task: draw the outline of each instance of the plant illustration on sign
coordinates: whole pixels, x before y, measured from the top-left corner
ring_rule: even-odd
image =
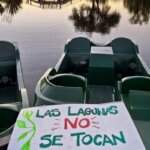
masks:
[[[26,142],[21,146],[21,150],[30,150],[31,143],[34,136],[36,132],[36,126],[34,122],[32,121],[33,113],[32,111],[25,111],[24,110],[23,115],[24,120],[17,120],[16,125],[17,123],[17,127],[25,130],[25,132],[24,132],[18,137],[18,141],[21,141],[25,139],[26,138],[27,138]],[[31,126],[28,125],[30,124]]]

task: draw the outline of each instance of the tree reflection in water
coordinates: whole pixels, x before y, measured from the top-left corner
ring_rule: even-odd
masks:
[[[124,7],[126,7],[131,15],[132,15],[130,19],[130,22],[133,24],[141,24],[146,23],[146,25],[149,21],[150,15],[150,0],[124,0]]]
[[[12,18],[12,16],[13,16],[17,13],[19,9],[21,9],[22,0],[0,0],[0,14],[3,15],[3,20],[8,21],[6,22],[11,22]]]
[[[3,14],[4,10],[3,6],[0,4],[0,14]]]
[[[42,8],[47,8],[45,7],[50,8],[61,8],[62,6],[63,5],[69,2],[71,3],[69,4],[72,4],[72,0],[27,0],[27,2],[28,4],[36,6],[36,5],[33,4],[40,4],[37,6],[40,6]]]
[[[81,6],[78,10],[78,8],[73,8],[72,13],[73,14],[69,17],[73,22],[76,29],[76,30],[81,31],[92,33],[93,32],[98,32],[104,34],[105,34],[109,33],[111,28],[116,26],[119,22],[121,17],[119,13],[115,11],[111,12],[110,9],[112,8],[108,5],[107,0],[91,0],[89,1],[93,4],[91,6],[86,4],[82,5]]]

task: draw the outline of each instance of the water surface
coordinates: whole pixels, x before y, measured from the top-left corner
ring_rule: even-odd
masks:
[[[150,66],[150,58],[149,60],[150,52],[150,39],[149,41],[150,33],[150,0],[81,0],[76,0],[68,1],[70,0],[61,1],[60,5],[60,0],[56,1],[50,1],[46,0],[46,3],[39,3],[43,0],[32,1],[28,0],[27,1],[17,0],[0,0],[0,40],[6,40],[11,41],[16,43],[20,50],[22,62],[25,84],[28,90],[31,99],[33,99],[34,93],[34,89],[37,82],[41,75],[50,67],[54,66],[63,52],[63,48],[66,40],[75,36],[85,36],[91,38],[93,41],[103,43],[110,41],[114,38],[119,37],[127,37],[131,39],[137,43],[139,47],[140,52],[147,64]]]

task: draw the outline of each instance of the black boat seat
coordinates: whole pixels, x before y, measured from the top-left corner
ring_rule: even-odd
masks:
[[[139,70],[139,66],[135,65],[139,63],[136,62],[137,58],[135,57],[137,57],[138,49],[136,45],[130,40],[126,38],[117,38],[113,40],[108,45],[112,47],[114,55],[115,73],[116,71],[117,78],[120,79],[124,77],[133,75],[137,74]]]
[[[22,99],[21,98],[19,95],[19,91],[16,86],[2,86],[4,87],[0,88],[0,104],[9,103],[18,102]]]
[[[77,87],[82,87],[84,91],[86,87],[86,86],[84,77],[78,76],[80,75],[70,74],[56,74],[56,75],[52,77],[49,79],[49,83],[53,83],[51,84],[61,86]]]
[[[121,83],[121,87],[120,89],[123,101],[124,101],[130,113],[133,118],[133,119],[138,120],[150,120],[150,85],[150,77],[142,76],[135,76],[133,77],[127,77],[123,79],[122,79]]]
[[[128,54],[133,55],[137,53],[138,53],[138,48],[130,39],[121,37],[122,38],[117,38],[111,41],[112,42],[107,45],[112,46],[113,52],[115,54]]]
[[[45,97],[49,98],[49,104],[56,104],[71,103],[84,103],[83,97],[84,97],[82,90],[82,88],[80,87],[70,87],[72,88],[68,87],[54,86],[49,86],[48,89],[46,89],[42,91]]]
[[[15,83],[16,79],[16,51],[14,45],[11,44],[11,43],[4,41],[0,41],[0,49],[4,51],[1,52],[0,59],[0,87],[6,86],[7,84],[7,86]]]
[[[129,77],[126,77],[121,80],[121,92],[124,93],[128,93],[130,89],[131,90],[137,90],[150,91],[150,77],[144,76],[133,76]]]
[[[1,119],[0,128],[0,132],[2,135],[2,131],[3,132],[10,128],[15,122],[18,115],[18,111],[8,108],[6,108],[0,107],[0,121]]]
[[[123,94],[123,99],[127,106],[129,111],[130,112],[132,117],[134,118],[132,119],[139,120],[150,120],[150,114],[149,116],[150,112],[150,91],[146,91],[134,90],[130,90],[128,94],[124,95]]]
[[[0,61],[15,61],[16,59],[15,46],[9,42],[5,41],[0,41],[0,50],[4,50],[1,52],[0,59]]]
[[[82,37],[78,38],[80,37],[76,38],[75,38],[70,41],[69,40],[65,46],[65,52],[68,54],[76,54],[80,53],[89,54],[91,50],[91,41],[89,39]]]
[[[55,104],[72,103],[84,103],[85,101],[86,86],[86,82],[85,78],[78,75],[72,74],[57,74],[53,76],[48,78],[46,76],[41,83],[41,87],[40,92],[39,91],[35,94],[39,94],[40,93],[40,95],[37,95],[38,98],[36,102],[36,105],[40,105]]]
[[[68,42],[65,46],[65,51],[68,59],[67,66],[70,65],[72,69],[72,70],[69,71],[72,72],[73,72],[77,74],[82,74],[87,72],[88,65],[89,61],[88,61],[90,56],[91,46],[91,41],[89,39],[82,37],[78,38],[75,38]]]

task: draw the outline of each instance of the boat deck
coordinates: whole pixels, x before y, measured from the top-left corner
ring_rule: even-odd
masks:
[[[87,94],[88,92],[87,97],[87,99],[88,103],[93,104],[99,103],[112,102],[113,100],[113,89],[115,89],[111,86],[101,86],[93,85],[89,85],[87,91],[88,89]]]

